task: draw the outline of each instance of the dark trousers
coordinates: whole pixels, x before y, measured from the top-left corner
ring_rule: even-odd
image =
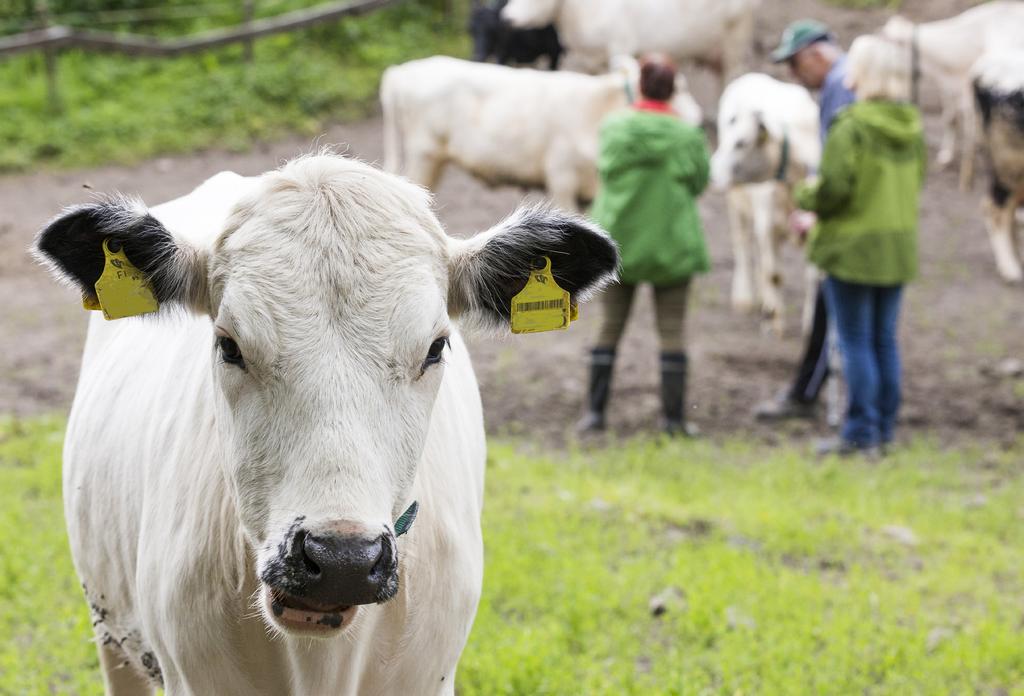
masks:
[[[815,304],[812,327],[796,377],[789,391],[789,398],[794,401],[809,405],[816,401],[829,375],[829,361],[827,341],[828,333],[828,308],[823,284],[819,284]]]

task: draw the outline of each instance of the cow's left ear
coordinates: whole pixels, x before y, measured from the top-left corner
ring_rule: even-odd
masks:
[[[493,228],[466,240],[454,240],[450,269],[449,312],[451,316],[495,327],[509,326],[512,298],[524,288],[531,271],[545,255],[551,260],[552,273],[557,283],[570,294],[574,302],[585,301],[590,294],[614,279],[620,262],[617,245],[604,230],[581,217],[546,208],[523,208]]]
[[[95,300],[95,285],[105,267],[104,240],[112,250],[121,249],[130,262],[145,275],[161,305],[176,304],[200,312],[207,311],[206,255],[197,248],[174,235],[150,213],[141,202],[121,197],[114,197],[105,201],[69,208],[50,222],[38,233],[32,248],[33,255],[59,279],[77,288],[87,297]]]

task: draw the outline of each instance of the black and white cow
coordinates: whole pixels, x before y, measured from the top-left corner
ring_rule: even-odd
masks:
[[[984,202],[985,217],[999,273],[1006,282],[1021,283],[1024,279],[1017,235],[1017,212],[1024,204],[1024,49],[989,53],[981,57],[972,70],[972,80],[976,104],[980,113],[984,137],[991,165],[992,177],[990,190]]]
[[[549,70],[557,70],[563,50],[556,30],[553,24],[531,29],[522,29],[514,27],[501,18],[501,11],[509,0],[498,0],[493,4],[485,4],[475,0],[472,5],[468,29],[473,41],[473,60],[484,63],[493,57],[497,63],[504,65],[516,64],[525,65],[534,64],[540,57],[547,57]]]

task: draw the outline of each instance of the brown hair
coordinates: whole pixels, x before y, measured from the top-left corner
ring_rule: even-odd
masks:
[[[641,62],[640,89],[641,95],[651,100],[668,101],[675,94],[676,65],[667,57],[662,55],[651,55],[643,57]]]

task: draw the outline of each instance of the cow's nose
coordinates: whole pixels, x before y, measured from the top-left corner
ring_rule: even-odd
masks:
[[[374,537],[355,534],[315,533],[299,531],[292,546],[294,555],[301,555],[300,572],[304,577],[302,597],[325,606],[370,604],[390,599],[397,588],[396,565],[393,538],[387,533]]]

